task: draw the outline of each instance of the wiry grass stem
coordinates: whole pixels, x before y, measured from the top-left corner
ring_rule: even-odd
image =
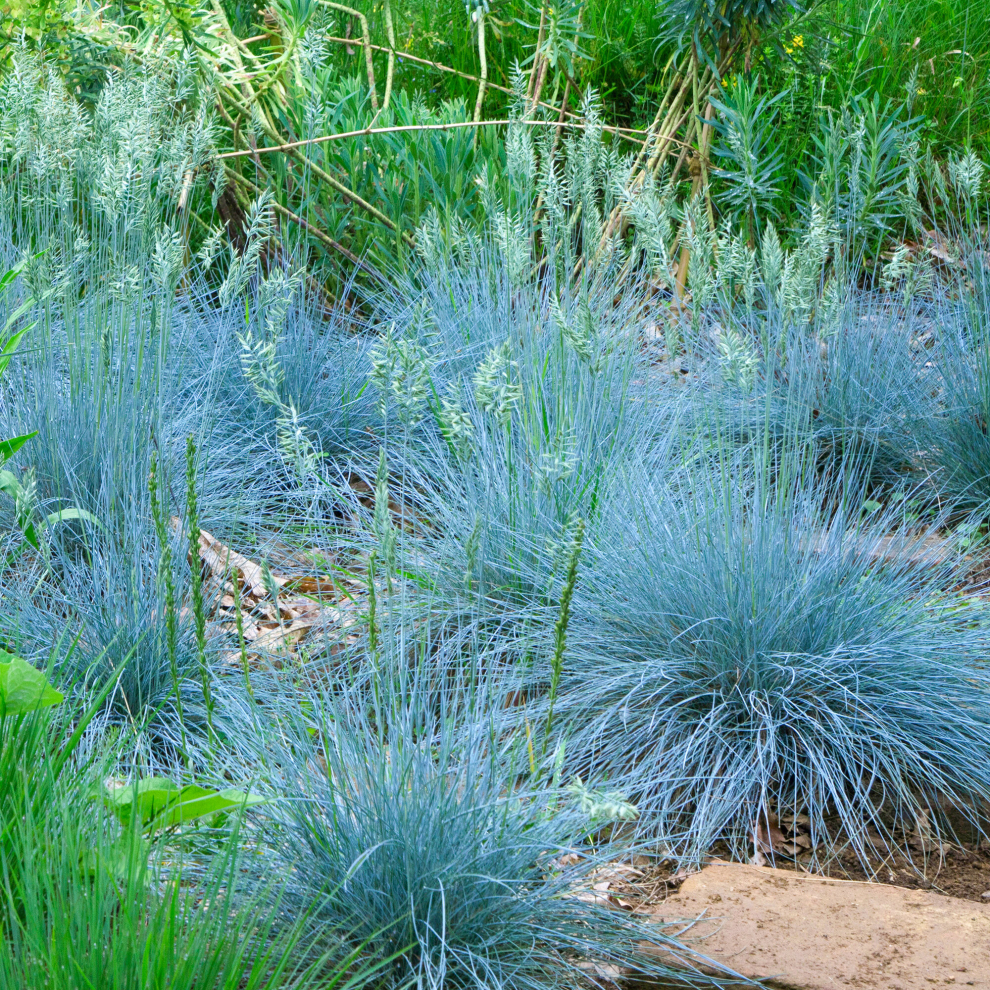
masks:
[[[204,702],[210,736],[214,738],[213,713],[214,706],[210,682],[210,674],[206,657],[206,619],[200,553],[200,540],[201,534],[198,516],[196,485],[196,440],[190,435],[186,446],[187,521],[190,561],[192,606],[195,628],[195,633]]]
[[[549,703],[543,743],[543,755],[545,755],[552,726],[555,705],[563,669],[563,662],[567,639],[567,630],[570,618],[570,606],[577,580],[579,563],[582,551],[585,523],[583,519],[579,519],[575,529],[564,587],[561,596],[558,616],[554,628],[554,651],[551,663],[551,680],[548,698]]]
[[[183,752],[188,755],[181,692],[177,663],[178,635],[175,584],[169,532],[165,521],[164,494],[159,492],[159,463],[157,453],[153,451],[149,476],[149,490],[153,520],[160,549],[159,576],[164,586],[165,600],[166,645],[181,736]]]

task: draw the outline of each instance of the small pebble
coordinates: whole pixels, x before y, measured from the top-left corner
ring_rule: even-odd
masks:
[[[981,899],[984,901],[990,902],[990,890],[981,893]]]

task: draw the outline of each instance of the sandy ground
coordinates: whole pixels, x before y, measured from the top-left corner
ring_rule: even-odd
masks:
[[[938,986],[990,988],[990,904],[885,884],[821,878],[783,870],[717,862],[686,879],[653,913],[660,919],[701,918],[681,936],[706,955],[748,977],[771,981],[771,985],[806,990],[837,990],[844,987],[865,990],[925,990]]]

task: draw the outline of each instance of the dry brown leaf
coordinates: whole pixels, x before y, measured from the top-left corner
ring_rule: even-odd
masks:
[[[623,878],[628,877],[633,877],[640,878],[644,876],[643,870],[638,869],[635,865],[628,863],[616,863],[612,868],[613,872],[619,875]]]
[[[756,823],[755,834],[757,844],[760,850],[767,852],[783,852],[791,854],[788,850],[789,844],[783,832],[779,827],[776,816],[770,815],[767,820],[762,819]]]
[[[607,906],[611,903],[608,894],[589,889],[575,891],[571,896],[580,901],[602,906]]]
[[[257,637],[252,644],[252,651],[284,652],[302,640],[307,634],[312,626],[312,622],[307,620],[297,620],[288,626],[267,630]]]
[[[364,494],[369,494],[373,493],[373,488],[368,482],[359,476],[350,473],[347,479],[348,486],[354,491]]]
[[[279,617],[272,602],[262,600],[253,606],[252,611],[258,614],[270,622],[277,622]]]
[[[201,558],[214,576],[222,579],[228,577],[232,571],[239,575],[249,593],[259,598],[267,597],[268,591],[263,578],[263,572],[261,566],[228,547],[204,530],[200,530],[199,551]],[[284,584],[286,579],[276,575],[271,575],[279,588]],[[178,517],[173,516],[170,521],[173,528],[177,530],[181,525]]]
[[[224,665],[241,665],[243,661],[241,652],[239,650],[235,651],[229,652],[222,657],[221,662]],[[257,657],[249,652],[246,655],[248,659],[257,659]]]
[[[310,576],[306,577],[291,577],[286,580],[284,586],[285,590],[305,594],[326,595],[336,598],[336,586],[332,578],[325,576],[315,577]]]
[[[317,618],[325,612],[324,607],[307,599],[297,599],[285,601],[284,604],[295,613],[295,618],[304,618],[308,617]]]
[[[340,577],[340,582],[359,589],[363,591],[367,590],[367,583],[364,579],[352,576],[342,574]]]
[[[589,974],[592,978],[590,982],[596,986],[619,986],[624,977],[628,976],[630,971],[611,963],[597,960],[582,960],[577,963],[578,968]]]

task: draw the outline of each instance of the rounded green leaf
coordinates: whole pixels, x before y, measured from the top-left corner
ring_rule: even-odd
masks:
[[[44,674],[32,665],[19,657],[9,655],[9,661],[0,662],[0,714],[17,715],[58,704],[64,700],[64,695],[51,686]]]

